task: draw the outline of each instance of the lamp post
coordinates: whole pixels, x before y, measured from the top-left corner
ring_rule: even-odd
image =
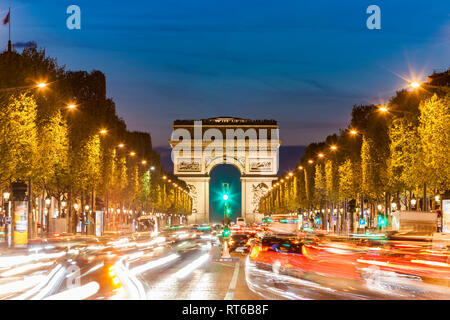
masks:
[[[88,227],[87,229],[89,222],[90,222],[88,218],[89,218],[89,205],[85,205],[85,212],[83,214],[83,223],[82,230],[84,230],[86,235],[87,235]]]
[[[47,235],[49,234],[50,220],[50,214],[51,204],[51,200],[50,198],[46,198],[45,201],[46,211],[46,221],[45,219],[46,231]]]
[[[61,202],[61,213],[62,217],[66,219],[66,229],[68,225],[68,216],[66,212],[67,201],[64,198]],[[68,233],[68,230],[66,230],[66,233]]]
[[[8,192],[4,192],[3,195],[4,202],[5,222],[5,243],[6,241],[8,247],[11,247],[12,238],[11,233],[11,223],[10,204],[10,200],[9,202],[10,197],[10,193]]]
[[[79,207],[77,203],[76,202],[73,206],[74,210],[75,210],[74,215],[76,218],[76,223],[74,227],[75,227],[75,235],[77,231],[77,225],[79,222],[78,213],[78,209]]]

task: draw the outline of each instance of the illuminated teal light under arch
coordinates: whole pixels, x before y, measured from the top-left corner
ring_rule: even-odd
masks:
[[[231,220],[236,222],[236,218],[241,216],[241,185],[240,178],[241,174],[238,168],[229,164],[222,164],[214,167],[210,174],[209,201],[210,199],[209,208],[210,213],[209,216],[211,223],[221,223],[224,217],[225,203],[228,203],[228,214]],[[229,187],[228,190],[224,190],[223,183],[228,183]],[[224,198],[224,195],[229,196]]]

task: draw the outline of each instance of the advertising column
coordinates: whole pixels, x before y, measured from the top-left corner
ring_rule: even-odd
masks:
[[[450,233],[450,199],[444,199],[446,200],[442,200],[442,232],[446,233]]]
[[[14,201],[14,243],[15,247],[22,246],[26,246],[28,242],[28,201]]]
[[[28,242],[28,203],[26,195],[28,188],[27,184],[21,181],[16,181],[11,184],[12,189],[13,203],[12,221],[13,223],[13,242],[15,247],[27,246]]]
[[[103,211],[95,211],[96,216],[95,219],[95,232],[96,236],[100,236],[102,235],[103,227]]]

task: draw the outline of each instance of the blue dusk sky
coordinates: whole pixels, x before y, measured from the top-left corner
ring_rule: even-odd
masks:
[[[102,70],[106,75],[109,96],[116,102],[118,115],[125,119],[129,129],[150,132],[155,146],[167,146],[173,120],[229,116],[257,119],[274,119],[278,121],[283,145],[303,145],[324,139],[328,135],[348,125],[352,105],[385,102],[395,91],[407,86],[406,79],[417,78],[423,81],[434,70],[442,71],[450,67],[450,1],[396,0],[340,0],[134,0],[122,1],[102,0],[0,0],[0,13],[2,20],[10,6],[12,11],[12,42],[34,41],[50,56],[57,58],[59,64],[73,70]],[[73,3],[81,7],[81,30],[68,30],[66,26],[66,8]],[[366,7],[376,3],[381,9],[381,30],[369,30],[366,26]],[[7,26],[0,25],[0,48],[6,48],[8,33]]]

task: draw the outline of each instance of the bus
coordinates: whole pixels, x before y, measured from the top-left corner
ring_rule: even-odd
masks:
[[[274,214],[270,216],[263,219],[263,224],[266,225],[268,230],[274,233],[281,234],[295,234],[301,229],[302,221],[296,215],[288,214]]]

